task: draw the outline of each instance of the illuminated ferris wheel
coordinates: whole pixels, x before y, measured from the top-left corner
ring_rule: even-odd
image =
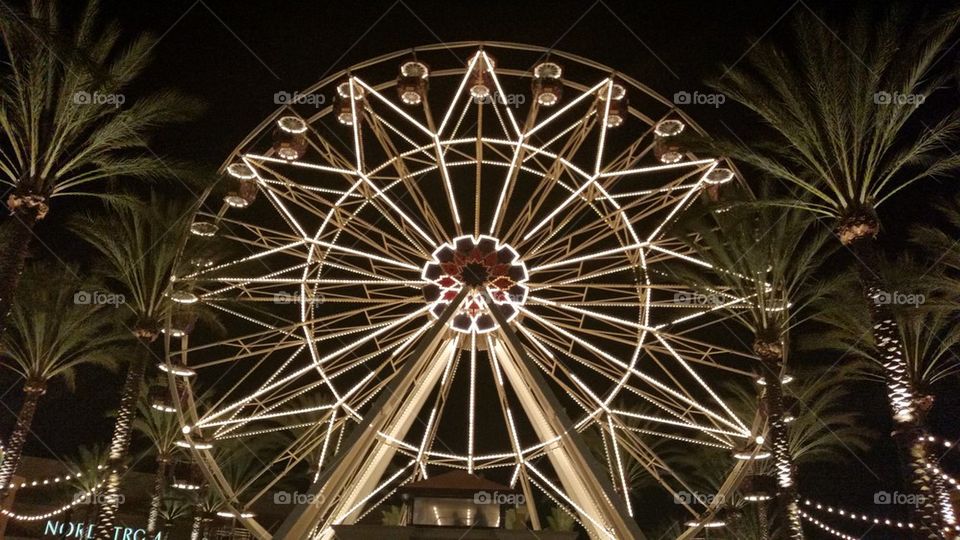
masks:
[[[724,332],[717,309],[690,301],[692,291],[663,270],[665,264],[706,266],[668,227],[680,213],[737,176],[725,161],[692,155],[675,142],[682,131],[700,129],[674,105],[628,77],[580,57],[530,46],[496,43],[457,43],[418,48],[367,61],[295,94],[277,94],[283,106],[240,145],[222,169],[228,189],[205,203],[212,211],[197,213],[183,257],[194,265],[171,284],[174,301],[215,312],[229,331],[226,336],[180,328],[176,311],[170,322],[165,370],[181,391],[176,398],[186,437],[210,484],[251,531],[264,538],[331,538],[334,525],[355,523],[406,484],[454,468],[499,479],[527,495],[533,528],[541,526],[533,499],[546,497],[570,513],[595,538],[640,538],[629,493],[628,463],[638,464],[670,496],[690,488],[662,457],[661,448],[706,445],[748,452],[759,434],[755,419],[736,416],[712,380],[751,376],[749,355],[712,342]],[[216,450],[225,440],[254,441],[273,436],[280,443],[258,447],[258,468],[240,481],[223,472],[231,457]],[[293,505],[279,531],[258,520],[255,507],[280,488],[311,494],[310,504]],[[681,500],[696,527],[705,524],[718,508]],[[741,468],[734,465],[724,490],[734,489]],[[201,256],[203,243],[216,248],[214,257]]]

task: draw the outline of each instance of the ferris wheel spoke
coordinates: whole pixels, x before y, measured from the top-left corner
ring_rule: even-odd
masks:
[[[619,230],[629,231],[628,235],[619,240],[625,244],[640,243],[640,239],[632,232],[631,223],[652,219],[670,219],[658,216],[668,210],[675,211],[677,207],[685,205],[690,199],[691,195],[700,191],[702,183],[698,182],[684,189],[682,196],[670,199],[670,190],[653,192],[651,197],[638,197],[621,205],[617,202],[619,198],[607,191],[603,184],[595,183],[596,192],[589,199],[583,196],[566,198],[568,203],[576,201],[582,203],[577,207],[570,210],[558,224],[542,231],[537,235],[528,235],[530,241],[540,238],[531,250],[531,254],[536,254],[549,260],[551,252],[563,253],[569,246],[569,239],[560,233],[567,231],[582,233],[584,221],[589,215],[588,226],[611,236]],[[710,168],[715,161],[707,159],[708,163],[695,168],[688,175],[682,176],[673,183],[678,184],[692,174],[698,174]],[[662,167],[677,167],[675,166],[650,166],[645,172],[657,172]],[[610,224],[619,224],[618,228],[610,229]],[[541,225],[549,221],[541,221]]]
[[[586,190],[596,185],[596,181],[600,174],[605,140],[607,133],[607,117],[609,113],[610,103],[609,97],[613,87],[613,82],[608,80],[605,86],[599,90],[608,97],[604,101],[602,122],[599,123],[599,140],[593,167],[594,171],[584,183],[559,204],[552,209],[548,214],[537,223],[528,229],[522,240],[527,241],[575,200],[582,197]]]
[[[530,296],[530,301],[554,308],[571,312],[590,317],[595,320],[602,321],[613,324],[622,331],[630,332],[628,329],[650,331],[656,331],[656,329],[642,324],[615,316],[599,312],[593,309],[587,309],[563,302],[554,301],[539,297]],[[596,304],[601,307],[610,307],[609,303]]]
[[[724,418],[702,405],[696,400],[673,389],[656,379],[627,364],[583,339],[576,336],[550,321],[538,316],[529,310],[521,308],[523,312],[529,315],[534,319],[554,329],[581,345],[600,355],[607,360],[623,369],[627,369],[634,375],[656,388],[689,405],[735,429],[742,429],[736,423]]]
[[[540,147],[529,147],[523,162],[532,161],[537,165],[536,169],[544,172],[534,173],[540,178],[518,215],[513,221],[504,236],[513,241],[521,248],[525,243],[521,232],[529,229],[531,224],[542,207],[546,204],[554,188],[559,187],[573,194],[579,177],[584,176],[583,172],[572,166],[571,157],[579,151],[591,128],[591,123],[580,119],[564,130],[557,136]],[[547,154],[544,149],[560,138],[565,136],[566,140],[558,155]],[[540,162],[543,155],[552,161],[549,165]],[[560,180],[566,176],[567,181]]]
[[[391,323],[379,327],[367,333],[348,344],[308,365],[253,393],[245,398],[204,417],[204,421],[209,422],[242,406],[251,400],[269,391],[279,387],[296,378],[337,357],[344,353],[348,352],[380,335],[394,327],[424,313],[428,307],[424,307]]]
[[[461,233],[460,225],[461,219],[455,196],[440,137],[440,130],[435,130],[423,125],[384,96],[362,81],[354,77],[350,80],[355,80],[368,92],[410,122],[417,128],[422,131],[432,140],[434,152],[442,179],[447,198],[453,218],[457,234]],[[436,244],[436,240],[429,240],[429,244]],[[359,126],[355,126],[355,133]],[[452,107],[448,112],[452,111]]]
[[[617,371],[601,368],[595,364],[593,360],[585,358],[570,351],[566,346],[567,341],[556,341],[542,337],[531,340],[536,342],[541,340],[557,350],[559,354],[569,358],[588,368],[609,380],[612,384],[616,384],[648,402],[676,419],[665,422],[671,425],[681,426],[699,430],[723,443],[728,444],[728,439],[719,437],[714,433],[722,433],[730,430],[716,427],[708,429],[699,429],[702,425],[689,417],[690,408],[688,404],[671,399],[669,403],[657,396],[633,387],[628,383],[623,382],[622,378]],[[537,347],[550,358],[541,357],[538,363],[547,375],[568,392],[573,392],[564,382],[556,378],[557,367],[556,357],[541,346]],[[534,338],[533,333],[520,325],[521,332],[529,338]],[[615,394],[611,392],[609,401]],[[531,355],[538,356],[531,350]],[[737,431],[738,435],[742,436],[741,432]],[[586,410],[586,406],[581,406]]]
[[[570,265],[601,258],[611,255],[622,253],[639,249],[647,246],[646,244],[638,243],[598,251],[593,253],[546,263],[536,266],[530,269],[531,274],[541,271],[561,266]]]
[[[361,250],[352,248],[329,242],[320,240],[307,239],[307,242],[327,249],[329,250],[363,258],[378,262],[385,263],[397,267],[418,272],[420,269],[416,266],[407,262],[366,252]]]
[[[531,219],[535,209],[542,205],[554,186],[559,184],[559,180],[549,181],[553,179],[557,179],[561,170],[569,174],[571,181],[575,178],[574,172],[587,180],[583,188],[574,192],[570,197],[576,197],[592,182],[593,177],[575,165],[570,158],[581,146],[593,124],[578,120],[572,125],[579,126],[580,130],[565,129],[561,133],[571,132],[571,137],[567,145],[564,149],[570,157],[562,156],[556,156],[555,165],[544,177],[546,181],[542,183],[545,188],[540,191],[539,197],[530,199],[522,215],[527,215],[526,220]],[[490,229],[492,234],[498,233],[501,222],[501,214],[505,207],[505,202],[515,183],[518,170],[524,159],[524,150],[532,151],[532,157],[546,152],[543,147],[534,147],[527,142],[531,134],[538,129],[535,125],[533,129],[516,141],[506,178],[500,191],[498,201],[494,211]],[[531,232],[522,238],[518,238],[520,245],[530,238]],[[534,200],[538,201],[537,206],[531,206]],[[517,230],[519,236],[519,230],[516,226],[512,229]],[[507,237],[511,237],[508,230]]]
[[[394,242],[393,245],[402,246],[410,244],[418,255],[425,254],[423,246],[413,239],[418,235],[427,240],[428,244],[432,244],[433,240],[407,213],[397,205],[387,193],[388,189],[380,189],[363,170],[362,152],[359,139],[360,135],[358,122],[353,124],[356,159],[355,168],[347,179],[351,184],[350,189],[334,202],[322,205],[332,210],[326,219],[335,214],[342,213],[344,208],[351,202],[351,198],[361,197],[360,208],[351,216],[344,216],[341,220],[345,223],[352,223],[359,218],[359,212],[365,205],[370,204],[376,208],[379,213],[379,218],[386,219],[408,242]],[[348,163],[345,157],[338,154],[335,149],[329,147],[327,155],[339,163]],[[327,169],[320,166],[311,166],[303,163],[287,162],[292,166]],[[298,182],[283,184],[301,187]],[[393,217],[394,213],[400,218],[399,222]],[[402,226],[401,223],[406,224],[412,231]],[[387,203],[385,208],[380,202]],[[378,234],[387,234],[381,230]],[[361,233],[358,238],[364,238]]]
[[[523,151],[529,152],[529,156],[534,159],[541,154],[547,155],[554,159],[554,168],[546,170],[546,189],[538,199],[542,205],[543,199],[553,186],[549,179],[557,177],[560,170],[575,172],[589,181],[592,177],[574,164],[570,158],[580,147],[591,125],[579,118],[571,122],[571,126],[561,130],[560,134],[552,138],[545,144],[539,147],[531,144],[532,136],[538,131],[571,108],[592,96],[590,92],[583,94],[547,118],[538,122],[531,116],[530,121],[533,125],[524,126],[525,132],[514,142],[510,143],[514,148],[506,178],[502,185],[494,212],[491,224],[491,234],[497,234],[500,229],[502,212],[505,208],[505,201],[513,190],[519,168],[527,160]],[[552,155],[546,147],[569,133],[568,143],[565,148],[567,155]],[[527,204],[525,214],[531,215],[531,203],[535,200],[531,198]],[[506,238],[513,238],[509,230]],[[515,225],[511,230],[518,230]]]
[[[392,166],[410,197],[405,197],[398,195],[399,199],[412,201],[415,207],[416,214],[423,216],[430,233],[425,233],[430,238],[445,239],[442,223],[431,205],[426,203],[427,199],[415,180],[406,163],[404,154],[399,151],[388,132],[383,129],[384,125],[391,132],[398,135],[410,144],[416,146],[414,142],[404,136],[385,119],[371,112],[371,129],[384,152],[389,157],[388,163]],[[420,145],[419,150],[429,157],[430,153]],[[367,174],[372,178],[376,172],[370,170]],[[437,242],[430,240],[429,245],[433,245]]]
[[[365,187],[372,191],[372,195],[368,195],[366,199],[374,205],[383,217],[411,243],[415,245],[422,254],[427,254],[423,245],[413,239],[415,235],[409,234],[378,201],[381,201],[408,226],[416,232],[419,237],[426,241],[428,246],[435,244],[436,240],[423,229],[411,216],[408,211],[401,208],[385,190],[380,188],[364,171],[366,167],[363,160],[362,154],[360,123],[354,122],[353,129],[357,155],[357,174],[363,182]]]

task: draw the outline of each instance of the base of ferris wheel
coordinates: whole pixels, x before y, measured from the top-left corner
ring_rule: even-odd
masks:
[[[392,441],[402,440],[427,400],[428,391],[441,377],[444,365],[433,361],[443,344],[443,333],[468,294],[464,287],[423,336],[417,348],[351,435],[335,459],[314,481],[304,502],[296,507],[272,538],[281,539],[383,538],[384,531],[394,538],[410,538],[418,524],[430,528],[430,538],[446,538],[443,534],[445,525],[460,538],[468,527],[472,538],[489,528],[496,539],[513,532],[503,529],[507,507],[528,519],[539,538],[560,540],[574,538],[577,534],[543,531],[534,500],[534,486],[571,513],[593,539],[645,539],[631,515],[628,505],[592,454],[511,326],[485,289],[480,288],[498,325],[497,355],[505,376],[518,391],[519,401],[541,442],[547,443],[546,456],[552,476],[543,463],[522,462],[515,476],[515,488],[495,484],[469,472],[455,471],[399,486],[403,479],[414,479],[424,468],[422,459],[402,459]],[[367,511],[399,491],[405,498],[400,520],[408,527],[369,526],[357,524]]]

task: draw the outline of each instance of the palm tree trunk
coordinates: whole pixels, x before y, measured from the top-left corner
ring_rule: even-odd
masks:
[[[88,532],[90,529],[91,524],[95,522],[99,513],[99,508],[98,504],[94,502],[90,504],[87,510],[85,519],[83,520],[84,528],[84,538],[88,537]],[[99,493],[96,494],[99,496]]]
[[[15,428],[7,444],[0,467],[0,493],[4,496],[9,491],[10,485],[21,461],[22,451],[27,439],[38,404],[40,398],[46,391],[46,380],[28,380],[24,387],[24,400],[20,410]]]
[[[194,517],[193,520],[190,538],[190,540],[201,540],[202,533],[203,519],[201,514],[197,513]]]
[[[756,504],[757,512],[757,518],[759,537],[760,540],[769,540],[770,537],[769,532],[768,510],[766,501],[760,501]]]
[[[112,540],[118,511],[121,500],[120,493],[121,482],[127,467],[126,459],[132,437],[133,422],[136,412],[136,405],[139,400],[147,363],[143,356],[137,355],[131,362],[127,373],[108,458],[109,471],[103,491],[104,503],[98,516],[95,536],[95,540]]]
[[[951,496],[949,488],[941,475],[933,473],[933,483],[936,489],[936,496],[940,509],[944,525],[947,526],[953,526],[957,525],[956,513]]]
[[[767,422],[777,481],[780,491],[776,499],[778,507],[778,514],[784,517],[788,539],[800,540],[804,538],[798,502],[798,497],[794,478],[792,457],[790,453],[786,422],[784,420],[784,403],[781,379],[783,348],[782,344],[765,343],[759,340],[754,348],[760,357],[764,369],[765,387],[763,395],[763,403],[766,410]]]
[[[74,509],[72,506],[63,516],[61,519],[61,523],[69,524],[70,523],[74,513]],[[70,537],[68,527],[64,526],[62,532],[59,536],[59,540],[64,540]]]
[[[13,202],[15,196],[11,195],[8,205],[12,211],[12,215],[0,229],[5,229],[0,236],[0,280],[0,336],[4,332],[6,319],[13,304],[14,295],[27,259],[35,225],[46,213],[45,204],[41,209],[35,206],[28,206]],[[17,201],[23,200],[17,197]]]
[[[918,417],[914,389],[909,378],[905,353],[900,336],[900,330],[890,306],[882,300],[889,295],[874,269],[879,267],[879,258],[872,236],[859,238],[848,245],[858,260],[858,270],[864,295],[869,305],[875,346],[882,366],[894,423],[894,436],[902,463],[906,468],[906,475],[910,491],[918,503],[911,507],[918,526],[914,533],[916,538],[929,539],[940,538],[943,526],[936,508],[936,490],[925,464],[929,461],[926,446],[920,440],[922,432]]]
[[[163,494],[166,484],[166,474],[169,461],[166,456],[160,455],[157,459],[157,470],[155,476],[154,491],[152,496],[150,510],[147,527],[147,533],[150,537],[154,536],[158,528]]]

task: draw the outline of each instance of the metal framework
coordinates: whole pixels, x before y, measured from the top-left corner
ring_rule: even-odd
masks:
[[[250,530],[262,538],[332,538],[332,525],[355,523],[404,484],[453,467],[500,477],[527,495],[533,528],[541,527],[532,499],[538,490],[566,510],[595,538],[642,537],[632,517],[626,461],[636,462],[671,495],[692,488],[661,457],[664,444],[736,448],[760,435],[757,421],[737,417],[711,383],[718,375],[752,377],[749,354],[713,342],[724,329],[717,305],[697,303],[690,289],[663,270],[665,263],[709,266],[671,235],[670,225],[684,209],[736,175],[724,160],[698,157],[668,144],[662,126],[700,129],[668,101],[628,77],[583,58],[529,46],[498,43],[459,43],[399,52],[360,64],[293,96],[242,143],[224,166],[228,202],[199,214],[183,256],[185,269],[171,285],[173,299],[217,313],[231,332],[226,336],[168,331],[166,365],[187,439],[211,484]],[[226,440],[253,441],[273,436],[283,443],[256,450],[261,466],[239,481],[227,478],[217,445]],[[269,532],[250,510],[278,489],[301,489],[309,503],[295,505],[279,531]],[[580,435],[596,434],[605,466],[598,466]],[[428,69],[419,82],[395,71],[403,61]],[[717,509],[684,502],[693,522],[702,522]],[[734,490],[741,467],[733,467],[723,490]],[[747,301],[717,293],[732,304]]]

